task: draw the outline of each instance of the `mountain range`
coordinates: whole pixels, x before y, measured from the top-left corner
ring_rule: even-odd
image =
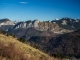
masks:
[[[45,21],[41,22],[38,20],[32,20],[34,21],[29,20],[24,22],[18,22],[16,23],[8,19],[0,19],[0,30],[4,30],[8,32],[8,33],[12,33],[13,34],[17,37],[20,38],[18,37],[23,37],[27,39],[28,39],[32,36],[44,36],[42,35],[48,36],[52,36],[56,35],[63,34],[76,31],[79,29],[80,29],[80,19],[65,18],[60,18],[62,19],[58,19],[50,21]]]
[[[38,20],[34,20],[32,21],[30,20],[22,22],[14,22],[8,19],[0,19],[0,30],[5,30],[8,34],[12,34],[19,39],[19,38],[23,38],[28,42],[31,44],[35,44],[36,47],[40,50],[50,55],[51,56],[58,56],[62,57],[67,56],[73,57],[80,58],[80,46],[79,48],[80,44],[80,19],[64,18],[60,18],[62,19],[58,19],[50,21],[44,21],[42,22]]]

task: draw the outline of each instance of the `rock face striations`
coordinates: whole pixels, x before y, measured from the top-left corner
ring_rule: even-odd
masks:
[[[0,20],[0,30],[5,30],[9,33],[12,33],[17,36],[19,35],[20,37],[23,36],[28,36],[26,37],[30,36],[29,37],[37,35],[40,36],[40,35],[51,36],[54,34],[62,34],[72,32],[77,30],[80,29],[80,19],[76,19],[66,18],[61,18],[63,19],[58,19],[51,21],[46,21],[40,22],[42,21],[36,20],[32,21],[30,20],[23,22],[17,22],[16,24],[8,19],[4,19]],[[42,31],[42,35],[41,33]]]
[[[13,28],[13,29],[24,28],[32,28],[30,27],[34,28],[39,31],[52,31],[52,32],[60,34],[72,32],[76,30],[80,29],[80,20],[77,19],[77,20],[69,18],[63,18],[59,20],[54,20],[50,22],[48,21],[41,22],[38,20],[31,21],[21,22],[17,23]]]
[[[13,28],[15,29],[22,28],[28,28],[32,27],[36,28],[40,26],[38,26],[39,21],[37,20],[33,21],[31,21],[21,22],[17,23]]]

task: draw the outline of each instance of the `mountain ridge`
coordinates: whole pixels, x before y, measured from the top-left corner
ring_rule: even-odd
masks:
[[[58,35],[60,34],[70,33],[71,32],[77,31],[78,29],[80,29],[80,19],[62,18],[57,20],[53,20],[53,21],[43,21],[42,23],[41,21],[38,20],[31,21],[32,20],[24,21],[24,22],[19,22],[14,25],[13,24],[8,26],[8,25],[6,26],[4,25],[2,27],[0,27],[0,30],[6,30],[8,33],[11,33],[14,34],[16,37],[20,38],[20,37],[25,37],[27,41],[29,38],[28,39],[26,37],[28,37],[28,35],[30,35],[31,34],[31,36],[29,36],[30,38],[32,35],[35,36],[35,33],[37,34],[37,36],[40,34],[41,36],[42,34],[39,33],[39,32],[42,32],[45,33],[47,31],[47,33],[45,34],[45,36],[48,36],[48,35],[51,36],[51,34],[49,32],[52,32],[53,34]],[[29,28],[30,30],[29,32],[27,32]],[[29,33],[32,32],[32,30],[33,30],[33,33]],[[18,36],[18,34],[21,36]],[[17,32],[16,34],[15,32]],[[35,28],[33,29],[33,28]],[[23,30],[21,31],[21,30]],[[13,23],[13,22],[12,23]],[[35,31],[36,31],[36,32]],[[22,33],[23,32],[23,33]],[[34,33],[35,32],[35,33]],[[14,33],[15,33],[15,34]],[[24,34],[23,34],[24,33]],[[25,33],[26,33],[26,34]],[[44,34],[43,35],[44,35]]]
[[[80,58],[80,46],[79,48],[80,44],[80,30],[77,31],[65,34],[60,35],[56,37],[52,37],[48,36],[44,37],[46,36],[34,36],[29,39],[30,43],[33,43],[37,45],[39,49],[40,49],[52,56],[52,55],[59,54],[73,57]]]

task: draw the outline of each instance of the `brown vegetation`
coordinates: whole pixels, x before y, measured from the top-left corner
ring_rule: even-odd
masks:
[[[11,36],[7,36],[0,34],[0,60],[55,60],[55,59],[51,57],[44,53],[43,53],[40,51],[31,47],[28,45],[20,42],[15,38],[14,38]]]

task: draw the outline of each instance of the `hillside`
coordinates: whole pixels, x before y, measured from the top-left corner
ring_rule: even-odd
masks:
[[[15,38],[14,38],[11,36],[6,36],[2,34],[0,34],[0,60],[55,60],[55,59],[44,53],[43,53],[37,49],[33,48],[30,46],[26,44],[20,42]]]
[[[51,55],[51,56],[55,55],[66,56],[74,57],[73,56],[77,58],[80,58],[80,30],[70,33],[64,34],[56,37],[44,36],[35,36],[30,38],[29,40],[30,44],[31,42],[36,44],[37,47],[41,50],[42,50],[47,53]]]
[[[36,36],[53,36],[57,35],[57,34],[50,31],[39,31],[34,28],[20,28],[18,29],[14,29],[9,31],[9,33],[13,33],[13,35],[14,35],[18,38],[22,37],[26,39],[27,40],[29,40],[31,37]]]

